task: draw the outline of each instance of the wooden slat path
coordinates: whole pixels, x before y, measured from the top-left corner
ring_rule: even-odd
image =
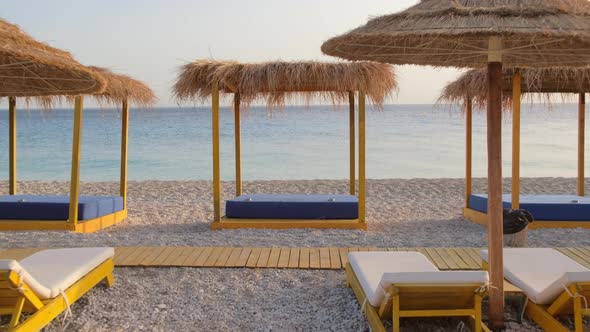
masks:
[[[235,268],[279,268],[302,269],[327,269],[336,270],[343,269],[348,262],[348,253],[362,251],[417,251],[422,253],[441,270],[481,270],[481,262],[478,248],[383,248],[363,247],[359,248],[335,247],[324,248],[248,247],[190,247],[186,246],[172,247],[154,247],[141,246],[137,247],[115,247],[115,265],[121,267],[196,267]],[[561,252],[586,267],[590,268],[590,248],[555,248]],[[13,249],[0,249],[0,259],[13,259],[20,260],[46,248],[17,248]]]

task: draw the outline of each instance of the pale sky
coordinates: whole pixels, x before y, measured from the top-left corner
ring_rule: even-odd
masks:
[[[210,0],[44,0],[3,1],[1,17],[18,25],[36,39],[69,51],[83,64],[106,67],[144,81],[152,87],[160,100],[159,106],[176,106],[171,96],[171,89],[179,66],[188,61],[205,58],[256,62],[272,60],[337,60],[321,53],[320,46],[326,40],[365,23],[368,18],[395,12],[413,5],[418,0],[288,0]],[[442,87],[458,75],[458,70],[411,66],[396,67],[400,92],[389,102],[408,104],[434,103]]]

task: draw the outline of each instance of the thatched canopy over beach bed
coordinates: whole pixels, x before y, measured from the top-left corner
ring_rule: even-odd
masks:
[[[229,61],[197,60],[182,67],[177,82],[174,87],[174,94],[180,101],[195,100],[203,100],[211,96],[214,84],[218,85],[220,91],[228,93],[239,93],[243,103],[248,104],[257,99],[266,99],[269,106],[280,106],[284,104],[286,99],[290,97],[302,96],[308,100],[314,97],[318,97],[336,102],[348,101],[349,91],[364,90],[369,100],[380,106],[396,86],[396,82],[393,70],[390,65],[372,62],[349,62],[327,63],[311,61],[301,62],[291,62],[241,63]]]
[[[157,99],[153,91],[143,82],[132,78],[126,75],[117,74],[105,68],[99,67],[88,67],[106,79],[106,87],[104,91],[93,96],[99,101],[97,102],[117,105],[126,100],[139,106],[152,106],[157,100]]]
[[[555,94],[568,95],[590,92],[590,68],[578,68],[554,67],[552,68],[528,68],[519,70],[521,77],[521,92],[527,94],[542,94],[546,101],[550,99],[549,94]],[[456,80],[445,86],[439,98],[439,102],[455,104],[463,104],[467,99],[471,99],[475,105],[480,109],[484,108],[487,101],[488,94],[487,81],[487,75],[485,70],[470,70],[462,75]],[[511,107],[512,102],[513,78],[515,74],[515,69],[504,69],[502,84],[504,109]]]
[[[0,96],[7,97],[19,97],[86,94],[99,93],[105,88],[105,81],[102,76],[80,64],[67,52],[37,41],[24,32],[17,26],[0,18]]]

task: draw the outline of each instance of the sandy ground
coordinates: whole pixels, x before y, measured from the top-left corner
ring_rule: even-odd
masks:
[[[210,181],[142,181],[129,183],[129,217],[126,222],[96,234],[78,234],[63,232],[0,232],[0,247],[34,247],[167,245],[222,246],[326,246],[383,247],[486,246],[486,229],[461,219],[464,182],[458,179],[368,180],[367,206],[369,231],[327,230],[241,230],[209,231],[212,214]],[[116,272],[117,284],[111,289],[97,288],[73,307],[74,318],[67,321],[67,331],[118,330],[122,331],[211,330],[277,331],[291,330],[308,331],[362,331],[368,328],[350,289],[344,288],[344,272],[328,271],[168,268],[163,269],[119,268]],[[249,193],[347,193],[347,181],[314,180],[310,181],[268,181],[246,182],[243,189]],[[590,246],[590,230],[578,229],[530,230],[529,246]],[[575,193],[575,179],[553,178],[522,179],[522,193]],[[18,184],[20,193],[53,194],[66,194],[69,187],[65,182],[26,182]],[[459,320],[411,320],[405,325],[409,331],[457,331]],[[118,190],[116,183],[85,183],[82,187],[82,194],[116,194]],[[534,325],[510,323],[510,330],[534,331]],[[223,183],[224,197],[230,198],[234,190],[233,183]],[[474,192],[485,192],[485,180],[477,179],[474,183]],[[48,330],[62,330],[61,323],[55,322]],[[509,190],[511,181],[505,180],[505,191]],[[0,192],[7,192],[6,184],[1,184]]]

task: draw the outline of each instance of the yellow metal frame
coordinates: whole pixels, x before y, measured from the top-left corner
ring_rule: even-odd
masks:
[[[392,330],[396,332],[400,330],[400,319],[414,317],[469,317],[472,325],[472,332],[491,331],[482,321],[482,313],[481,306],[483,298],[488,294],[481,291],[483,284],[468,284],[456,285],[434,284],[404,284],[392,285],[388,290],[388,299],[379,307],[374,307],[366,301],[367,297],[357,277],[348,262],[346,266],[346,286],[351,288],[359,303],[363,307],[369,326],[373,332],[386,332],[383,320],[392,319]]]
[[[80,169],[83,111],[83,96],[75,96],[72,150],[72,162],[70,184],[70,192],[69,215],[68,220],[14,220],[0,219],[0,231],[50,230],[66,230],[84,233],[95,232],[120,222],[127,218],[127,177],[128,155],[128,132],[129,110],[128,100],[123,100],[122,105],[121,160],[120,179],[120,195],[123,199],[123,210],[97,218],[88,220],[78,220],[78,210],[80,186]],[[9,194],[16,195],[16,99],[11,97],[9,101]]]
[[[212,230],[247,228],[281,229],[296,228],[343,229],[359,229],[366,230],[367,226],[365,221],[366,189],[366,171],[365,162],[366,148],[365,111],[366,96],[363,90],[358,90],[358,141],[358,193],[359,215],[358,219],[334,220],[296,219],[261,219],[229,218],[222,216],[221,209],[220,147],[219,92],[219,87],[215,83],[212,89],[212,133],[213,183],[213,197],[214,217],[211,226]],[[354,92],[350,90],[349,95],[350,108],[349,113],[349,132],[350,136],[349,149],[349,170],[350,174],[349,191],[351,195],[357,194],[356,186],[355,123],[355,97]],[[240,94],[235,92],[233,102],[234,116],[236,193],[239,197],[242,193],[241,156],[240,101]]]
[[[21,332],[36,331],[40,330],[54,319],[61,313],[67,309],[66,301],[61,294],[52,299],[42,300],[37,297],[28,285],[24,284],[18,275],[13,271],[0,271],[0,314],[6,314],[11,315],[11,320],[8,327],[8,331],[13,332]],[[112,286],[114,282],[113,273],[114,267],[114,263],[112,259],[108,259],[67,289],[64,292],[70,304],[72,304],[103,280],[105,280],[108,287]],[[21,314],[24,312],[29,312],[32,314],[21,322]]]

